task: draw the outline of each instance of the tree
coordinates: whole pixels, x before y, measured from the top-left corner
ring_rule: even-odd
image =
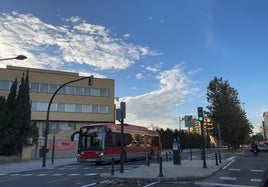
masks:
[[[0,143],[1,141],[0,150],[0,155],[21,155],[24,146],[28,146],[37,143],[39,133],[35,123],[31,123],[31,104],[29,90],[29,81],[28,70],[26,76],[27,77],[22,76],[19,88],[17,93],[17,85],[18,83],[16,78],[11,87],[10,92],[7,99],[0,97],[0,124],[1,122],[0,129]]]
[[[16,105],[15,100],[16,102],[17,88],[17,83],[18,85],[17,78],[16,78],[12,85],[10,89],[10,92],[7,98],[7,117],[6,125],[4,133],[4,137],[5,141],[3,142],[4,146],[4,155],[12,155],[16,153],[16,146],[19,129],[17,129],[15,120],[17,115],[15,109]]]
[[[7,126],[7,103],[5,98],[4,97],[0,97],[0,125],[1,123],[0,128],[0,143],[1,141],[0,148],[0,155],[2,155],[5,149],[5,146],[4,146],[6,142],[5,130]]]
[[[29,72],[27,71],[26,77],[22,76],[21,81],[18,92],[17,97],[15,102],[16,104],[15,110],[17,115],[16,122],[17,127],[19,130],[18,139],[18,143],[16,146],[19,154],[21,155],[23,148],[23,146],[28,146],[33,144],[32,140],[34,139],[35,141],[38,132],[35,128],[37,127],[32,124],[31,123],[31,104],[29,90],[29,78],[28,74]]]
[[[219,124],[221,134],[221,138],[223,142],[227,143],[229,145],[233,148],[237,148],[241,144],[248,140],[249,136],[252,131],[252,126],[247,119],[245,111],[241,107],[240,102],[238,98],[238,94],[237,90],[231,87],[228,81],[224,81],[220,78],[215,77],[209,84],[207,88],[207,101],[211,104],[206,108],[210,111],[206,112],[208,116],[212,121],[213,126],[211,134],[218,140],[218,132],[217,125]]]

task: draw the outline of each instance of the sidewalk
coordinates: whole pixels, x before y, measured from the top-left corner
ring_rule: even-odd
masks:
[[[216,165],[216,161],[212,159],[206,159],[206,168],[203,168],[203,160],[182,160],[180,165],[174,165],[173,161],[168,161],[170,162],[164,161],[162,163],[162,172],[163,176],[160,176],[160,167],[159,163],[153,163],[148,166],[147,165],[143,165],[139,167],[129,170],[125,170],[123,174],[118,171],[114,172],[114,175],[111,175],[111,173],[102,173],[101,176],[102,177],[110,179],[121,178],[128,179],[154,181],[158,180],[162,181],[173,180],[192,180],[200,178],[204,178],[211,175],[228,163],[231,159],[222,160],[221,164]]]
[[[5,174],[19,172],[36,170],[41,169],[52,169],[57,166],[65,165],[70,164],[77,163],[77,159],[75,158],[62,158],[60,159],[56,159],[55,158],[53,166],[51,163],[51,160],[46,159],[46,167],[42,167],[42,159],[26,161],[18,161],[10,163],[0,163],[0,176]]]
[[[152,163],[148,166],[146,165],[142,165],[136,168],[126,170],[122,173],[115,171],[113,176],[110,171],[106,173],[102,173],[99,175],[105,179],[112,179],[145,180],[154,181],[158,180],[162,181],[167,180],[189,180],[207,177],[207,176],[211,175],[229,162],[232,159],[224,159],[221,164],[216,165],[216,162],[213,156],[209,157],[209,155],[206,160],[206,168],[203,168],[203,161],[199,159],[187,160],[182,160],[180,165],[174,165],[173,161],[162,161],[162,172],[163,176],[160,176],[160,163]],[[58,166],[77,163],[76,158],[63,158],[59,159],[55,159],[53,166],[50,159],[46,161],[46,167],[42,168],[42,160],[35,160],[18,162],[8,163],[0,163],[0,176],[2,176],[11,173],[27,171],[31,171],[41,169],[52,169]]]

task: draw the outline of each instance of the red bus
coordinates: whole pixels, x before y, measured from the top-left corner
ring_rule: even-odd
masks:
[[[87,126],[81,127],[79,131],[72,133],[71,140],[73,141],[76,134],[78,134],[78,150],[77,161],[89,161],[97,163],[106,162],[111,162],[112,158],[115,160],[120,160],[121,143],[120,139],[121,131],[121,124],[107,123],[101,123],[99,124],[92,124]],[[128,160],[132,159],[145,158],[147,154],[152,158],[159,155],[161,151],[161,144],[159,135],[156,131],[150,130],[144,127],[133,125],[128,124],[124,124],[124,139],[123,160]]]

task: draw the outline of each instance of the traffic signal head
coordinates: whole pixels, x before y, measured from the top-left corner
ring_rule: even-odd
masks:
[[[204,121],[203,108],[201,107],[199,107],[197,108],[198,112],[198,121],[203,122]]]
[[[88,80],[88,85],[91,86],[92,86],[94,81],[94,77],[95,76],[91,75]]]

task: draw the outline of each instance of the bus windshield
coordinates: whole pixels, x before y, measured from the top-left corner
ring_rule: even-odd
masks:
[[[94,127],[94,126],[92,127],[82,128],[81,131],[81,135],[79,139],[80,139],[80,144],[79,148],[81,149],[94,150],[100,150],[104,149],[104,147],[106,127]]]

